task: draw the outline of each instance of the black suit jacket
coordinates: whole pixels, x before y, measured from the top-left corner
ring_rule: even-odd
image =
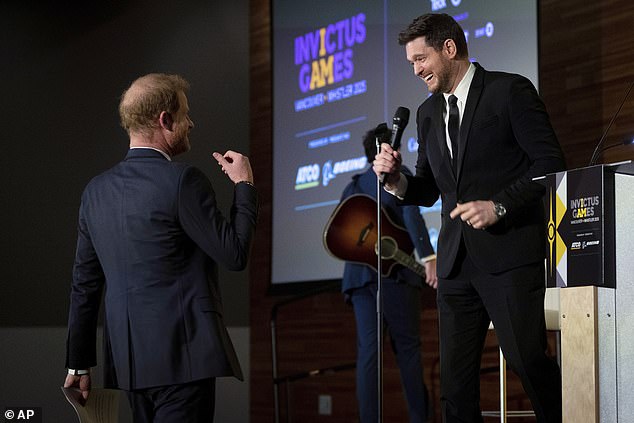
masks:
[[[79,216],[78,239],[71,294],[66,366],[72,368],[87,368],[96,364],[95,337],[98,311],[104,286],[105,385],[128,390],[183,383],[204,378],[233,375],[242,379],[240,367],[222,318],[222,306],[217,277],[218,263],[234,271],[245,267],[254,230],[257,210],[255,189],[247,184],[236,184],[230,219],[225,219],[217,207],[214,191],[206,176],[195,167],[169,161],[158,152],[147,149],[131,149],[122,163],[91,180],[83,193]]]
[[[476,71],[470,87],[461,123],[457,175],[452,169],[450,158],[446,145],[443,111],[446,106],[442,93],[433,95],[420,106],[417,113],[419,148],[415,177],[408,177],[408,188],[404,201],[429,206],[442,196],[442,224],[438,245],[438,277],[447,277],[451,272],[462,238],[471,258],[478,267],[490,273],[495,273],[542,260],[545,256],[545,227],[542,199],[545,189],[541,184],[531,181],[535,177],[563,170],[565,165],[562,153],[544,105],[531,82],[520,75],[498,72],[489,72],[476,64]],[[476,230],[463,223],[459,218],[451,219],[449,214],[457,204],[475,200],[491,200],[500,202],[507,208],[507,216],[485,230]]]

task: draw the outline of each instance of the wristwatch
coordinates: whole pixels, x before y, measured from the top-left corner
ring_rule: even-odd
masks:
[[[503,218],[506,215],[507,211],[503,204],[499,202],[494,202],[494,211],[496,215],[498,218],[499,219]]]

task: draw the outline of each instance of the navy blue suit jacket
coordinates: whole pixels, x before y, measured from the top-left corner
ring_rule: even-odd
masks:
[[[460,127],[460,143],[457,174],[453,172],[446,143],[443,113],[445,103],[442,93],[434,94],[419,107],[417,115],[419,146],[416,176],[408,177],[408,186],[404,202],[432,206],[441,194],[442,201],[441,228],[438,244],[438,277],[446,278],[452,270],[462,238],[473,262],[481,269],[490,273],[500,272],[530,263],[535,263],[545,258],[545,224],[542,197],[546,189],[532,178],[563,170],[565,166],[563,155],[543,103],[531,82],[520,75],[498,72],[488,72],[476,63],[476,70],[469,91]],[[491,200],[502,203],[507,209],[507,216],[485,230],[472,229],[458,218],[450,219],[450,213],[457,204],[476,200]]]
[[[241,271],[246,265],[257,216],[257,197],[255,189],[247,184],[236,184],[230,219],[225,219],[219,210],[211,184],[201,171],[189,165],[169,161],[157,151],[146,149],[130,149],[124,161],[92,180],[83,192],[79,216],[78,239],[72,284],[66,366],[70,368],[87,368],[96,365],[95,338],[98,311],[105,286],[104,313],[105,385],[128,390],[183,383],[204,378],[232,375],[242,379],[240,366],[222,318],[222,306],[217,277],[217,265]]]
[[[434,251],[429,239],[429,235],[424,221],[417,206],[402,206],[395,197],[381,189],[381,204],[386,213],[390,216],[394,223],[406,228],[414,246],[421,258],[433,255]],[[377,274],[375,270],[366,265],[346,262],[342,282],[342,292],[346,293],[354,288],[358,288],[377,281]],[[354,194],[366,194],[376,198],[376,191],[377,178],[371,167],[363,173],[355,175],[342,194],[342,200]],[[402,281],[420,287],[422,286],[422,278],[410,270],[401,266],[396,274],[396,280],[389,278],[382,278],[382,282],[393,282]],[[402,168],[406,173],[411,174],[406,168]]]

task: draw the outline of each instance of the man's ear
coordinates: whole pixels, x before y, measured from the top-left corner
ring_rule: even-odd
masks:
[[[161,127],[163,128],[172,131],[173,121],[171,114],[167,112],[163,111],[160,115],[159,118],[159,122]]]
[[[457,54],[457,48],[454,40],[452,39],[446,39],[443,45],[443,49],[446,53],[450,59],[455,57]]]

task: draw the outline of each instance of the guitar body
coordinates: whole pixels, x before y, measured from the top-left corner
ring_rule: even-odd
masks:
[[[324,230],[324,245],[329,254],[341,260],[368,265],[376,271],[377,267],[377,257],[376,246],[378,238],[377,225],[377,204],[373,197],[363,194],[356,194],[343,200],[333,212]],[[392,276],[399,264],[405,266],[420,275],[424,275],[424,267],[413,258],[414,247],[406,229],[394,223],[386,212],[381,208],[381,220],[382,256],[381,267],[383,276]]]

